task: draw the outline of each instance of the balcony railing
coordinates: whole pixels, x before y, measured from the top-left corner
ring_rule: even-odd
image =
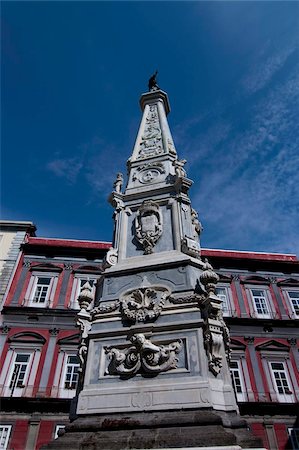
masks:
[[[62,398],[69,399],[73,398],[76,394],[76,389],[65,389],[60,387],[50,386],[43,390],[36,386],[27,386],[17,387],[11,388],[10,385],[0,385],[0,397],[13,397],[18,398],[16,397],[29,398]]]

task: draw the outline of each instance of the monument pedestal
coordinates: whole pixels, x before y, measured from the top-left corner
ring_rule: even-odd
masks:
[[[145,412],[140,413],[104,415],[98,416],[90,416],[79,418],[67,427],[65,434],[45,448],[49,450],[62,450],[66,449],[73,450],[108,450],[147,449],[191,449],[200,448],[220,450],[222,449],[231,450],[255,448],[263,448],[260,439],[252,436],[247,427],[246,421],[242,419],[235,413],[222,412],[218,413],[212,410],[191,410],[183,411]]]

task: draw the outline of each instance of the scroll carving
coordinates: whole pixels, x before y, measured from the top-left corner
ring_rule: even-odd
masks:
[[[137,212],[135,220],[135,235],[136,239],[140,242],[144,249],[144,254],[149,254],[153,253],[153,249],[156,243],[161,236],[163,227],[162,222],[162,215],[158,204],[151,200],[145,200],[142,204]]]
[[[121,349],[112,347],[106,347],[105,350],[110,362],[105,374],[125,376],[133,376],[138,373],[142,373],[155,375],[169,370],[177,368],[178,360],[177,354],[181,351],[183,345],[181,340],[175,341],[165,345],[157,345],[153,343],[144,336],[144,334],[135,334],[129,339],[133,345],[125,349]]]
[[[118,252],[116,248],[111,247],[106,254],[103,261],[103,266],[105,269],[113,266],[117,263],[118,257]]]

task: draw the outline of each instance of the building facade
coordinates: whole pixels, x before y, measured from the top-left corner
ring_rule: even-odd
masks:
[[[0,223],[0,278],[1,282],[0,287],[0,310],[1,310],[4,298],[6,292],[12,277],[13,271],[16,265],[17,260],[20,256],[20,245],[25,242],[28,236],[35,236],[36,227],[32,222],[18,221],[6,221],[2,220]]]
[[[0,417],[0,449],[36,449],[53,439],[57,434],[58,430],[68,422],[71,399],[75,396],[78,377],[78,330],[75,325],[76,313],[78,309],[77,298],[83,284],[88,280],[95,291],[96,281],[101,275],[103,258],[110,244],[98,242],[38,238],[29,236],[22,245],[20,256],[17,260],[12,281],[9,287],[2,313],[0,379],[1,412]]]
[[[52,239],[29,237],[22,250],[3,310],[3,322],[1,332],[1,366],[0,383],[1,395],[0,436],[1,448],[18,450],[39,448],[56,437],[59,429],[68,424],[71,399],[76,393],[79,363],[77,355],[79,337],[75,322],[79,306],[77,300],[81,288],[87,280],[94,286],[101,275],[103,258],[110,245],[109,243]],[[299,295],[299,261],[295,255],[273,254],[202,249],[202,256],[208,258],[220,278],[217,287],[217,295],[223,300],[223,314],[231,334],[231,371],[240,412],[247,420],[254,434],[262,438],[265,448],[282,450],[298,448],[299,358],[298,343]]]

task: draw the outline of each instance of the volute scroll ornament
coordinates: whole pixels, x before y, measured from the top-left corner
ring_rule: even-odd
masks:
[[[103,266],[105,269],[113,266],[116,265],[118,258],[118,252],[116,248],[110,247],[103,260]]]
[[[137,212],[135,220],[135,236],[138,242],[143,246],[144,250],[144,254],[149,254],[153,253],[153,249],[156,243],[161,236],[163,231],[162,216],[159,206],[157,203],[151,200],[145,200],[142,204]]]
[[[112,347],[106,347],[105,351],[110,361],[105,373],[108,375],[119,375],[124,377],[133,376],[138,373],[142,373],[156,375],[162,372],[177,368],[178,362],[177,354],[181,351],[183,345],[181,340],[174,341],[166,345],[157,345],[146,339],[145,335],[140,333],[141,334],[135,334],[129,339],[133,345],[124,349]]]

